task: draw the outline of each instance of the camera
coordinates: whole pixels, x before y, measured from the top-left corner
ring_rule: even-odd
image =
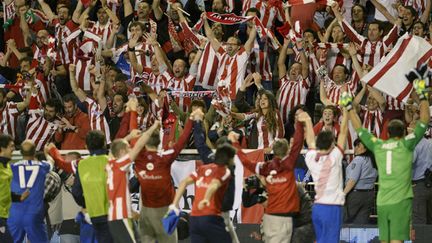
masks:
[[[261,184],[259,179],[256,175],[252,175],[252,176],[247,177],[245,180],[246,187],[249,189],[257,189],[261,187]]]

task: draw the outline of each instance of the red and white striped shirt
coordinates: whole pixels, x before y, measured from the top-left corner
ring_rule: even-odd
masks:
[[[233,101],[235,99],[237,91],[240,87],[243,81],[247,65],[247,61],[250,56],[242,46],[240,49],[233,57],[229,56],[227,52],[221,47],[220,47],[218,51],[219,58],[220,62],[219,70],[218,79],[221,84],[218,85],[224,85],[229,87],[230,97]]]
[[[104,115],[104,112],[96,101],[91,98],[87,97],[85,101],[87,104],[87,110],[90,122],[90,126],[91,130],[98,130],[102,131],[105,135],[106,139],[106,144],[110,144],[111,143],[110,136],[110,132],[108,124],[106,119]]]
[[[307,95],[309,91],[310,87],[310,83],[309,78],[304,79],[302,78],[296,81],[290,81],[287,74],[279,80],[279,91],[278,104],[281,115],[284,123],[288,121],[289,111],[299,104],[305,104]]]
[[[427,2],[431,0],[404,0],[404,5],[407,6],[412,6],[417,12],[419,17],[420,16],[425,12],[427,6]]]
[[[101,37],[101,41],[102,47],[106,48],[106,43],[111,34],[113,34],[112,31],[112,24],[110,21],[104,26],[100,26],[102,25],[98,22],[100,21],[95,22],[91,21],[90,24],[90,28],[89,26],[90,31]]]
[[[260,12],[261,16],[260,20],[261,20],[262,24],[268,29],[273,29],[275,20],[276,18],[283,23],[286,21],[284,11],[282,7],[282,3],[280,0],[280,4],[270,4],[269,1],[265,0],[258,0],[255,6]],[[276,1],[271,1],[274,2],[278,2]]]
[[[180,79],[179,78],[175,78],[172,74],[167,71],[166,71],[162,74],[167,81],[168,79],[168,84],[167,88],[171,90],[172,91],[193,91],[196,79],[191,75],[187,74],[187,75]],[[185,97],[179,96],[181,97],[175,97],[175,101],[179,107],[181,111],[187,112],[190,104],[191,102],[191,98],[189,97]]]
[[[380,137],[382,131],[383,125],[383,114],[381,110],[379,108],[373,111],[369,110],[366,106],[361,106],[361,109],[363,113],[362,122],[363,120],[363,127],[364,127],[377,137]]]
[[[74,57],[74,62],[76,66],[75,78],[77,82],[79,87],[85,91],[89,91],[92,89],[90,80],[91,76],[89,68],[90,66],[95,64],[95,58],[96,50],[98,47],[98,43],[90,39],[86,39],[80,44]]]
[[[197,76],[196,74],[197,85],[201,85],[204,89],[215,90],[216,88],[216,79],[220,63],[219,61],[219,57],[215,51],[211,46],[210,42],[208,42],[203,50],[202,55],[199,61],[197,69]]]
[[[138,129],[143,130],[141,131],[146,131],[147,129],[151,127],[156,119],[155,115],[150,110],[141,116],[137,116],[137,123]]]
[[[327,65],[327,70],[329,70],[330,75],[332,75],[334,67],[337,65],[343,65],[346,67],[350,68],[351,66],[351,59],[349,58],[344,57],[341,52],[341,49],[337,47],[331,46],[333,47],[328,48],[326,63]]]
[[[388,94],[383,93],[383,95],[386,100],[386,106],[387,110],[403,110],[405,109],[404,104],[403,102],[396,99],[391,96],[387,95]]]
[[[37,108],[39,107],[36,95],[32,95],[30,101],[29,110],[28,112],[30,116],[26,129],[26,139],[32,140],[36,146],[36,150],[39,151],[44,148],[44,146],[50,142],[55,133],[59,126],[59,121],[55,120],[51,122],[44,118],[44,110]]]
[[[115,159],[110,160],[106,166],[107,178],[107,187],[109,204],[108,217],[108,221],[120,220],[125,219],[132,218],[131,201],[129,190],[129,172],[132,162],[129,157],[129,154],[117,160]]]
[[[150,71],[150,72],[143,73],[142,78],[143,76],[143,82],[148,85],[149,85],[158,95],[161,90],[166,88],[168,86],[168,82],[167,78],[169,78],[160,74],[158,75],[157,75]],[[158,70],[162,73],[164,73],[166,70],[167,69],[161,70],[161,68]]]
[[[334,104],[337,105],[339,104],[339,100],[341,93],[342,85],[337,85],[334,81],[327,77],[324,84],[327,94],[328,99]],[[358,76],[355,72],[352,76],[351,80],[347,83],[348,89],[349,91],[352,95],[356,93],[357,87],[359,80]]]
[[[397,41],[398,37],[398,28],[396,25],[391,29],[389,33],[380,40],[375,42],[372,42],[365,37],[356,32],[354,28],[345,20],[343,20],[342,23],[339,23],[350,40],[359,45],[360,45],[360,54],[362,58],[360,61],[365,64],[369,64],[370,66],[374,66],[380,62],[381,58],[383,58],[387,52],[389,52],[393,44]]]
[[[76,30],[79,26],[76,24],[71,20],[69,20],[63,27],[60,23],[59,19],[58,18],[54,19],[53,19],[52,23],[55,27],[55,34],[56,44],[59,61],[63,64],[67,64],[72,63],[75,50],[75,49],[78,45],[78,39],[76,38],[68,44],[66,40],[71,34],[74,30]]]
[[[19,112],[17,106],[17,104],[13,102],[7,102],[5,106],[1,111],[0,109],[0,133],[5,134],[7,134],[15,138],[17,119]]]
[[[261,74],[263,80],[267,81],[272,80],[272,67],[270,66],[270,62],[268,54],[269,49],[269,45],[265,43],[263,50],[261,50],[259,44],[257,40],[255,40],[254,45],[254,47],[250,55],[246,72],[247,74],[257,72]]]
[[[275,115],[276,117],[277,125],[275,134],[274,135],[272,131],[270,131],[264,116],[262,116],[257,119],[258,141],[258,145],[257,149],[261,149],[266,148],[272,146],[276,138],[283,138],[284,136],[284,126],[280,115],[277,111]],[[254,115],[258,117],[258,114]]]

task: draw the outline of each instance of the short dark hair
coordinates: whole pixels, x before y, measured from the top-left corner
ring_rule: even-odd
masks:
[[[55,112],[60,112],[62,110],[62,106],[61,102],[57,99],[51,98],[52,99],[48,99],[44,105],[45,108],[47,106],[55,108]]]
[[[316,146],[318,150],[326,150],[330,149],[332,144],[334,143],[335,139],[333,132],[334,131],[321,131],[318,135],[316,141]]]
[[[273,149],[274,155],[280,158],[282,158],[286,156],[289,147],[289,143],[287,139],[279,139],[275,141],[273,145]]]
[[[73,94],[67,94],[61,99],[63,99],[63,103],[69,102],[73,102],[75,105],[77,102],[77,97]]]
[[[392,119],[388,124],[388,130],[389,138],[393,138],[398,137],[400,138],[404,136],[405,132],[405,125],[401,120],[397,119]]]
[[[115,82],[122,81],[127,81],[129,79],[128,76],[120,72],[121,73],[117,73],[115,78]],[[116,69],[111,69],[114,70]]]
[[[332,105],[327,105],[323,108],[322,112],[324,112],[324,110],[332,110],[333,112],[334,117],[338,117],[339,113],[338,108],[336,106]]]
[[[304,33],[311,33],[314,37],[315,40],[318,40],[319,38],[317,32],[312,29],[308,28],[309,29],[304,30]]]
[[[0,152],[2,148],[3,149],[4,149],[8,147],[11,141],[13,142],[14,141],[12,137],[10,135],[6,134],[0,134]]]
[[[26,56],[22,58],[19,60],[20,65],[22,62],[29,62],[31,64],[33,60],[34,59],[30,56]],[[28,54],[30,53],[27,53],[26,50],[24,50],[19,52],[25,52]]]
[[[92,130],[87,134],[86,139],[86,145],[88,150],[96,150],[105,149],[106,147],[106,139],[105,135],[102,131],[96,130]]]
[[[369,26],[373,24],[378,25],[379,32],[380,31],[384,31],[384,28],[382,22],[375,20],[371,22],[370,21]]]
[[[146,144],[148,146],[154,147],[158,147],[161,141],[160,136],[160,132],[161,131],[157,130],[153,132],[148,140]]]
[[[79,152],[75,151],[70,151],[72,152],[68,152],[67,155],[71,156],[75,156],[77,159],[81,158],[81,154]]]
[[[125,149],[129,146],[128,145],[127,142],[123,139],[116,139],[110,144],[111,152],[114,156],[118,158],[120,150]]]
[[[116,96],[121,96],[122,97],[122,101],[125,103],[129,102],[128,101],[128,96],[127,95],[123,93],[118,92],[114,94],[113,98]]]
[[[411,6],[404,6],[405,9],[409,10],[414,17],[415,18],[419,17],[418,16],[418,14],[416,10]]]
[[[198,100],[192,100],[190,106],[191,109],[194,106],[201,107],[203,112],[207,111],[206,110],[206,105],[204,101],[200,99],[196,99]]]
[[[347,75],[351,74],[350,73],[347,67],[343,64],[336,64],[334,67],[334,68],[339,66],[342,67],[343,67],[345,75],[346,74]]]
[[[246,11],[246,15],[247,17],[248,13],[255,13],[258,18],[261,18],[261,14],[259,10],[257,8],[253,7],[251,8],[250,8]]]
[[[236,153],[236,151],[234,148],[234,147],[227,143],[225,143],[223,144],[218,146],[216,150],[214,161],[215,164],[224,165],[228,165],[229,163],[233,158]]]
[[[135,22],[132,22],[129,26],[128,30],[131,31],[132,27],[139,26],[140,26],[141,30],[144,31],[145,29],[145,25],[142,23],[138,21],[133,21]]]

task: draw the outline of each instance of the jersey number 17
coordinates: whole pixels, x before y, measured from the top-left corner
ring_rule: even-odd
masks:
[[[35,181],[37,177],[39,170],[39,166],[31,165],[33,166],[20,166],[18,167],[19,177],[20,188],[32,188]],[[30,171],[31,172],[29,177],[27,179],[26,176],[26,171]]]

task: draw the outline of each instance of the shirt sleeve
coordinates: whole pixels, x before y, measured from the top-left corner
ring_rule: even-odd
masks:
[[[128,153],[127,155],[115,161],[116,165],[120,170],[125,172],[128,171],[131,165],[132,161],[131,162],[130,158]]]
[[[372,135],[368,130],[364,128],[361,128],[357,130],[358,135],[360,139],[367,148],[373,152],[375,147],[375,145],[379,139]]]
[[[348,179],[350,179],[356,182],[360,179],[361,167],[361,163],[359,163],[361,159],[361,157],[356,157],[351,163],[348,167],[346,173],[347,180]]]
[[[427,125],[421,122],[417,122],[414,132],[404,137],[403,142],[406,147],[410,150],[413,151],[418,143],[419,143],[427,129]]]

